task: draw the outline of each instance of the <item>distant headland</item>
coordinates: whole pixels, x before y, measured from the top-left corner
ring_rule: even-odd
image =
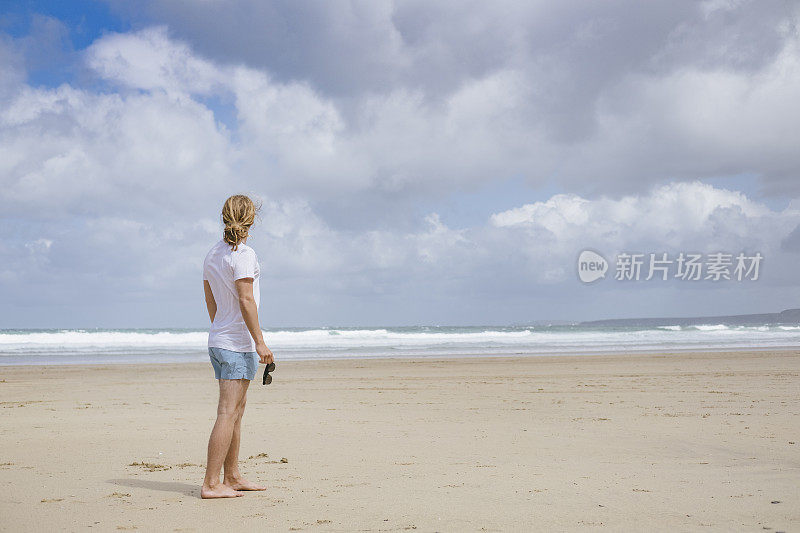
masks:
[[[716,316],[690,317],[631,318],[617,319],[609,319],[580,322],[580,326],[667,326],[671,325],[680,326],[689,326],[707,324],[747,325],[784,324],[800,324],[800,308],[794,308],[775,313]]]

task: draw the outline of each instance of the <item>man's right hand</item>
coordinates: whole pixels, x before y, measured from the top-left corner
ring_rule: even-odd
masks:
[[[256,344],[256,351],[259,356],[260,363],[264,364],[268,364],[274,362],[273,352],[267,347],[265,343],[261,342],[261,343]]]

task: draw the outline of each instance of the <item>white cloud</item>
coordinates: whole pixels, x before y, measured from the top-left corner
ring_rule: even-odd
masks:
[[[196,56],[187,44],[169,39],[167,27],[162,26],[143,29],[135,33],[113,33],[99,39],[86,50],[86,63],[102,78],[126,87],[151,91],[165,91],[171,94],[209,94],[219,89],[226,79],[226,69],[221,69],[210,62]]]
[[[232,180],[234,155],[227,136],[216,127],[213,115],[207,108],[190,99],[175,99],[162,94],[130,95],[126,97],[91,93],[64,85],[55,89],[24,88],[0,112],[0,182],[4,190],[0,204],[7,213],[27,213],[31,206],[47,207],[46,218],[76,210],[89,214],[121,211],[142,213],[152,206],[166,202],[184,214],[191,212],[193,203],[221,194]]]
[[[575,195],[558,194],[545,201],[526,205],[492,215],[489,223],[499,230],[512,232],[519,237],[520,248],[529,256],[536,270],[550,273],[550,281],[562,281],[571,275],[571,262],[583,248],[594,248],[612,255],[624,251],[646,253],[692,251],[706,253],[725,251],[731,253],[760,251],[784,271],[789,257],[781,258],[780,243],[800,222],[800,210],[790,206],[781,211],[775,211],[746,197],[743,193],[714,187],[698,182],[670,184],[654,188],[645,194],[611,198],[603,197],[591,200]],[[559,266],[567,266],[562,276],[553,277],[551,272]]]
[[[238,121],[236,135],[237,162],[251,181],[278,191],[299,191],[312,197],[316,189],[322,197],[334,190],[364,191],[373,188],[384,191],[437,189],[488,180],[520,167],[514,152],[521,153],[529,137],[515,119],[515,110],[527,97],[523,77],[513,71],[494,73],[482,79],[468,81],[441,105],[429,106],[423,94],[401,90],[368,96],[346,118],[333,100],[320,95],[303,82],[277,83],[266,73],[242,66],[215,65],[193,54],[185,44],[170,40],[165,28],[151,28],[132,34],[112,34],[97,41],[87,52],[88,63],[100,76],[128,88],[145,90],[157,94],[162,91],[181,101],[214,94],[233,99]]]

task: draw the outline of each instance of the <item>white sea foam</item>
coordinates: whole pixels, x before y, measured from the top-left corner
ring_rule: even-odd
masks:
[[[0,352],[17,347],[35,347],[39,346],[68,347],[97,347],[101,348],[112,347],[128,347],[147,346],[160,347],[201,346],[207,340],[207,333],[198,331],[194,332],[177,332],[162,331],[151,333],[127,331],[97,331],[75,330],[60,330],[49,332],[14,333],[0,333]]]
[[[639,350],[734,349],[800,345],[800,326],[732,326],[710,324],[695,326],[663,326],[650,328],[588,327],[573,326],[486,328],[473,327],[353,328],[276,329],[263,332],[267,343],[279,359],[362,357],[409,357],[475,355],[535,355],[604,352],[629,352]],[[0,331],[0,364],[41,364],[150,361],[163,362],[207,360],[207,332],[183,330],[80,330],[15,331]]]
[[[727,326],[722,324],[718,324],[716,325],[701,325],[689,326],[692,328],[702,331],[721,331],[731,329]]]

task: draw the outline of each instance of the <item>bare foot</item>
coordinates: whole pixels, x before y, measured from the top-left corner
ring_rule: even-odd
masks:
[[[262,491],[267,489],[267,487],[259,485],[249,481],[242,478],[236,480],[224,481],[224,484],[234,490],[239,491]]]
[[[219,484],[212,488],[204,485],[201,488],[201,498],[206,499],[239,497],[244,495],[243,493],[236,490],[225,484]]]

